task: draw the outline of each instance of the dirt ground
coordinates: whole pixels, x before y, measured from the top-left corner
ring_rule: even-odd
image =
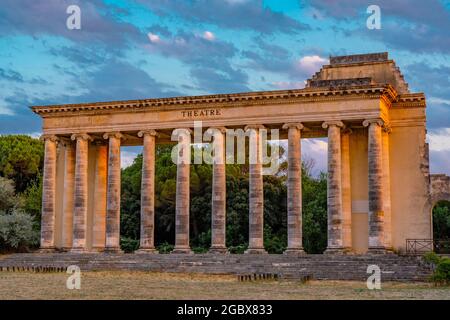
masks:
[[[304,284],[296,281],[278,281],[272,280],[249,282],[239,282],[235,276],[222,276],[195,274],[180,274],[137,272],[124,272],[84,272],[81,276],[81,289],[68,290],[66,284],[69,274],[61,273],[0,272],[0,299],[261,299],[408,299],[443,299],[450,300],[450,287],[436,287],[428,283],[396,283],[390,282],[382,283],[382,290],[368,290],[364,282],[336,281],[310,281]]]

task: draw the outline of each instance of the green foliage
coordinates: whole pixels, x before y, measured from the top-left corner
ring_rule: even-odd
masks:
[[[427,252],[423,257],[425,261],[434,265],[437,265],[440,259],[440,257],[434,252]]]
[[[450,239],[450,202],[446,201],[439,201],[433,209],[433,235],[434,239],[445,240]]]
[[[126,253],[130,253],[138,249],[139,247],[139,240],[125,237],[121,237],[120,240],[120,245],[122,250]]]
[[[155,167],[155,243],[161,253],[170,252],[173,248],[175,234],[176,165],[172,162],[171,155],[172,145],[157,145]],[[231,253],[242,253],[246,250],[248,243],[248,192],[249,188],[248,175],[248,165],[236,165],[226,164],[226,171],[227,204],[226,243]],[[321,253],[326,247],[327,203],[326,192],[326,177],[323,173],[317,179],[310,174],[311,164],[303,168],[303,222],[304,244],[305,250],[310,253]],[[190,186],[190,236],[192,249],[197,252],[205,252],[209,249],[211,241],[211,202],[212,180],[212,166],[204,163],[191,165]],[[270,176],[264,176],[264,214],[265,224],[264,235],[265,239],[264,244],[268,253],[282,253],[287,245],[287,201],[286,178],[286,163],[282,161],[278,174]],[[121,234],[123,238],[139,240],[140,210],[140,197],[142,162],[142,157],[140,154],[131,166],[122,170]]]
[[[319,178],[313,178],[307,170],[303,170],[302,179],[303,205],[303,244],[304,248],[307,253],[321,253],[326,249],[327,243],[327,178],[325,174],[320,174]]]
[[[14,182],[11,180],[1,177],[0,178],[0,211],[6,212],[10,212],[14,207],[16,203],[16,198],[15,193]]]
[[[23,206],[24,211],[32,215],[35,219],[35,221],[40,221],[42,201],[42,174],[37,181],[33,181],[25,191],[21,195]]]
[[[14,209],[11,213],[0,212],[0,250],[4,251],[15,250],[15,249],[24,250],[31,246],[37,245],[39,241],[39,232],[33,228],[33,217],[22,211]]]
[[[431,279],[436,285],[446,285],[450,284],[450,258],[446,257],[441,257],[434,253],[435,252],[431,252],[424,255],[424,260],[429,263],[430,263],[434,266],[434,270]]]
[[[158,252],[162,254],[167,254],[174,250],[174,245],[167,243],[169,242],[165,242],[156,247],[157,248]]]
[[[32,182],[37,180],[42,168],[44,155],[44,145],[40,140],[24,135],[9,135],[5,136],[0,136],[0,176],[11,179],[13,180],[18,193],[25,191]]]
[[[228,251],[233,254],[243,254],[248,247],[248,244],[240,244],[242,245],[232,246],[228,246]]]
[[[433,281],[438,284],[442,285],[446,285],[450,284],[450,259],[446,257],[442,257],[436,267],[435,271],[433,275]]]

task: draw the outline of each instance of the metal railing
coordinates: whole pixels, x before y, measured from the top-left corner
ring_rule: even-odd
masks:
[[[424,239],[406,239],[406,253],[413,255],[420,255],[429,252],[434,252],[440,254],[450,254],[450,240],[446,240]]]

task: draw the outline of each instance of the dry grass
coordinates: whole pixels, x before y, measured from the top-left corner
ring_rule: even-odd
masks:
[[[382,290],[368,290],[363,282],[335,281],[311,281],[305,284],[294,281],[276,281],[238,282],[235,276],[219,276],[196,274],[182,274],[135,272],[124,272],[83,272],[81,290],[68,290],[66,287],[67,273],[18,273],[0,272],[0,299],[450,299],[450,288],[438,288],[426,283],[382,283]]]

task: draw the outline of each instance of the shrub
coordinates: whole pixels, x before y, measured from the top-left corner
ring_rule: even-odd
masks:
[[[243,254],[247,248],[249,246],[246,244],[239,244],[241,245],[233,246],[229,246],[228,249],[230,253],[235,254]]]
[[[433,281],[437,285],[446,285],[450,284],[450,258],[438,256],[435,252],[430,252],[424,255],[424,260],[429,263],[433,264],[433,273],[429,280]]]
[[[14,207],[16,202],[14,182],[13,181],[0,176],[0,211],[5,212],[10,212]]]
[[[0,212],[0,251],[21,250],[26,250],[32,246],[36,246],[39,242],[39,232],[33,228],[33,217],[22,211],[16,209],[9,213]]]
[[[447,285],[450,284],[450,259],[446,257],[442,257],[437,265],[435,270],[432,276],[432,280],[437,284],[443,285]]]
[[[120,242],[121,248],[124,252],[129,253],[130,253],[138,249],[139,247],[139,240],[134,239],[125,237],[121,237]]]
[[[157,247],[159,253],[164,254],[170,253],[174,248],[174,245],[167,243],[169,242],[165,242],[161,244]]]

